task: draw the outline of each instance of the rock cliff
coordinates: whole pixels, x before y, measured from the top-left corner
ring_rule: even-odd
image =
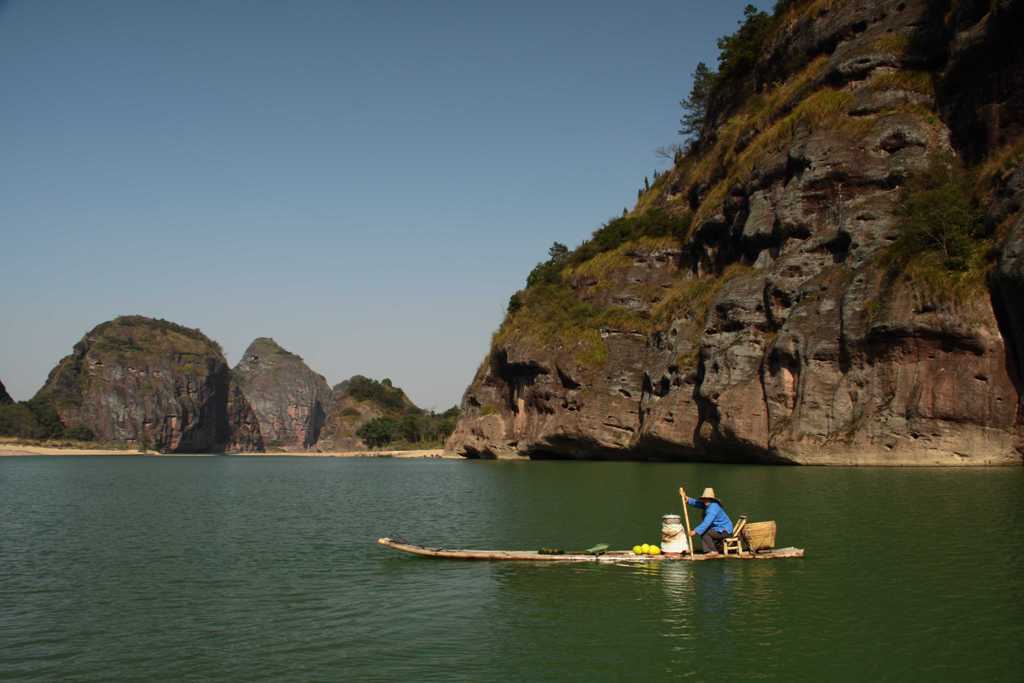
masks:
[[[66,429],[88,429],[98,441],[124,443],[131,447],[154,449],[164,452],[218,452],[224,449],[229,437],[228,417],[225,408],[228,396],[229,370],[219,346],[199,331],[165,321],[138,316],[125,316],[96,326],[74,346],[73,353],[59,362],[34,400],[52,405]]]
[[[819,0],[781,3],[773,16],[751,17],[731,45],[703,111],[700,136],[640,197],[632,213],[610,222],[580,247],[540,265],[509,303],[509,312],[463,399],[463,417],[446,446],[467,457],[653,458],[821,464],[1009,464],[1023,460],[1021,381],[1024,355],[1024,264],[1023,171],[1024,63],[1018,32],[1024,1],[960,2]]]
[[[227,409],[230,437],[226,450],[233,453],[253,453],[262,452],[266,450],[261,430],[259,418],[246,397],[234,376],[232,376],[229,385],[227,404]]]
[[[326,417],[326,409],[331,400],[331,391],[324,377],[311,370],[300,357],[287,351],[270,338],[258,338],[252,342],[231,374],[234,387],[230,410],[234,415],[232,422],[236,427],[235,432],[240,450],[261,450],[257,448],[245,448],[244,440],[255,443],[257,439],[268,449],[298,450],[309,449],[317,443]],[[253,423],[246,408],[247,403],[257,421]]]

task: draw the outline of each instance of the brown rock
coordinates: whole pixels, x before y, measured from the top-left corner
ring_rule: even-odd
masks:
[[[1008,179],[993,201],[990,224],[1011,225],[991,291],[971,291],[955,297],[886,273],[878,258],[894,239],[904,183],[938,155],[971,154],[960,142],[974,124],[963,103],[991,99],[1008,118],[990,121],[1003,136],[1024,121],[1012,84],[1020,71],[1020,40],[1010,47],[1006,32],[987,23],[975,30],[981,42],[947,49],[941,23],[924,0],[830,3],[815,12],[801,13],[774,36],[754,75],[766,89],[819,55],[827,55],[827,69],[806,87],[832,89],[830,102],[844,107],[821,125],[797,119],[746,167],[737,164],[686,185],[687,162],[672,171],[664,193],[644,201],[667,211],[685,201],[703,217],[678,248],[660,245],[667,258],[658,261],[638,240],[601,259],[600,267],[574,266],[567,279],[578,299],[603,311],[620,311],[641,322],[626,330],[601,322],[599,348],[586,363],[571,342],[578,329],[535,339],[507,322],[465,394],[462,419],[446,447],[468,457],[574,457],[662,458],[831,464],[1004,464],[1024,461],[1021,424],[1024,345],[1024,222],[1017,213],[1024,202],[1024,176]],[[993,68],[1009,80],[992,89],[980,82],[968,98],[933,97],[916,68],[940,70],[944,84],[956,83],[980,59],[987,40],[1010,60]],[[711,119],[722,125],[742,102],[717,102]],[[1024,2],[994,2],[991,16],[1014,17]],[[746,132],[732,153],[758,148],[758,135]],[[979,22],[964,15],[960,34]],[[952,130],[934,111],[949,111]]]
[[[232,377],[229,386],[227,409],[230,432],[230,440],[226,450],[238,453],[261,452],[265,450],[259,419],[236,380]]]
[[[310,449],[317,443],[326,415],[326,407],[330,400],[330,390],[325,379],[306,366],[301,357],[287,351],[270,338],[258,338],[252,342],[232,372],[232,378],[241,396],[236,396],[232,407],[239,411],[239,438],[252,442],[254,435],[253,428],[243,426],[248,422],[247,413],[241,398],[250,406],[259,424],[259,434],[264,447],[270,449],[299,450]]]
[[[136,316],[124,316],[97,326],[75,345],[73,353],[59,362],[36,397],[51,402],[65,428],[84,427],[90,429],[98,441],[123,443],[131,447],[150,448],[165,452],[220,452],[228,442],[227,404],[229,372],[220,348],[199,331],[165,321]]]

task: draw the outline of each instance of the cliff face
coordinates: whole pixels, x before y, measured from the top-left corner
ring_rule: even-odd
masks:
[[[291,450],[309,449],[317,443],[326,417],[326,408],[331,398],[330,388],[324,378],[310,369],[299,356],[287,351],[270,338],[258,338],[251,343],[241,360],[232,372],[232,379],[236,388],[230,408],[235,415],[232,423],[238,426],[235,432],[237,440],[253,442],[258,438],[264,447]],[[253,423],[245,405],[250,406],[257,424]],[[238,450],[261,450],[241,446]]]
[[[59,361],[36,398],[52,405],[66,429],[83,428],[90,430],[98,441],[126,443],[130,447],[152,448],[164,452],[219,452],[228,442],[228,422],[226,410],[229,376],[227,364],[218,346],[198,331],[164,321],[137,316],[126,316],[98,325],[76,344],[72,354]]]
[[[468,457],[661,458],[825,464],[1004,464],[1023,460],[1021,383],[1024,342],[1024,232],[1019,132],[1023,121],[1021,43],[1006,26],[1020,26],[1021,2],[963,3],[947,15],[937,2],[793,2],[778,16],[736,101],[714,100],[708,114],[710,132],[643,194],[631,215],[610,224],[572,254],[534,270],[529,288],[513,297],[509,313],[464,398],[462,418],[447,447]],[[933,254],[893,266],[905,219],[910,179],[928,173],[938,159],[1001,160],[977,170],[985,177],[986,227],[975,236],[997,259],[979,254],[950,270]]]
[[[279,450],[354,450],[368,447],[356,432],[375,418],[387,418],[375,433],[378,447],[399,438],[405,443],[435,442],[452,431],[453,411],[438,415],[417,408],[402,390],[386,379],[379,382],[357,375],[331,389],[324,378],[307,367],[303,360],[267,337],[254,340],[234,370],[229,370],[219,346],[199,332],[170,322],[138,316],[125,316],[96,326],[52,370],[45,385],[32,401],[14,405],[0,383],[0,434],[30,438],[71,438],[170,452],[217,452],[256,453]]]
[[[227,410],[230,436],[227,451],[234,453],[252,453],[265,451],[265,446],[258,417],[232,373],[229,385],[227,404]]]
[[[7,392],[2,382],[0,382],[0,405],[12,404],[14,402],[11,396]]]

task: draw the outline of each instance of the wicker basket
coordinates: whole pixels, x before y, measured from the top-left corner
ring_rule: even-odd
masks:
[[[742,535],[746,546],[754,552],[773,549],[775,545],[776,533],[776,521],[766,521],[764,522],[754,522],[746,524],[742,531]]]

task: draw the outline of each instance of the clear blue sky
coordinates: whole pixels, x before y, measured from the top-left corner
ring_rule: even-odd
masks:
[[[232,365],[255,336],[271,336],[334,383],[355,373],[391,378],[424,407],[445,408],[458,401],[489,344],[509,298],[554,240],[574,245],[633,201],[645,175],[664,165],[653,150],[676,140],[679,98],[689,90],[691,71],[699,60],[714,62],[716,37],[734,30],[745,2],[493,2],[182,0],[0,0],[0,224],[2,248],[0,378],[18,400],[34,395],[51,368],[90,327],[120,314],[144,314],[198,327],[222,344]]]

